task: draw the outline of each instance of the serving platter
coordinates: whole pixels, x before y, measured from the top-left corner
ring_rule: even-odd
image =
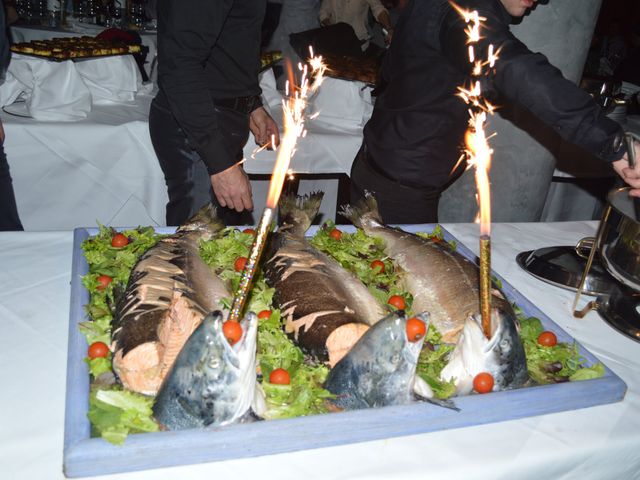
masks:
[[[616,402],[624,399],[627,385],[605,365],[605,375],[597,379],[531,387],[508,391],[454,398],[459,412],[420,402],[405,405],[234,425],[215,429],[131,434],[123,446],[115,446],[100,438],[91,438],[88,418],[89,378],[88,368],[84,360],[87,344],[77,325],[85,319],[84,306],[90,299],[80,280],[89,270],[82,253],[81,244],[87,238],[98,233],[98,229],[79,228],[74,231],[65,416],[64,455],[64,472],[69,477],[97,475],[257,456],[352,443],[484,424]],[[559,341],[573,343],[574,339],[497,274],[492,272],[501,282],[505,295],[528,315],[539,318],[545,329],[555,331]],[[475,259],[474,254],[443,228],[445,240],[457,241],[457,250],[466,257]],[[410,232],[431,232],[435,225],[412,225],[401,227]],[[581,355],[591,364],[599,360],[578,344]],[[173,233],[173,228],[158,228],[158,233]],[[355,231],[352,226],[338,226],[344,232]],[[313,235],[318,227],[312,227],[308,234]]]

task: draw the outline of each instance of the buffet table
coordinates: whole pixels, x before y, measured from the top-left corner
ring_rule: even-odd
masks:
[[[107,225],[165,225],[166,185],[149,136],[148,125],[149,106],[154,94],[150,84],[144,84],[132,102],[104,102],[93,105],[86,119],[77,122],[39,121],[17,114],[7,105],[0,114],[6,133],[5,150],[10,166],[19,213],[25,230],[64,230],[82,226],[95,226],[97,222]],[[299,174],[312,174],[311,178],[300,182],[299,193],[319,189],[325,190],[327,200],[322,211],[326,219],[335,217],[339,175],[349,174],[351,162],[361,143],[361,130],[371,109],[369,90],[363,91],[356,82],[327,79],[322,91],[310,106],[310,110],[320,112],[319,117],[307,123],[308,134],[299,141],[291,166],[292,171]],[[255,154],[256,146],[252,134],[244,150],[244,168],[248,173],[258,175],[253,183],[256,211],[260,212],[265,203],[268,182],[276,157],[274,151],[265,151]],[[262,75],[263,100],[281,126],[281,95],[276,89],[273,75],[270,70]]]
[[[596,222],[567,222],[540,224],[494,224],[492,232],[492,268],[601,360],[626,382],[629,390],[622,402],[590,408],[479,426],[284,454],[107,476],[101,478],[161,479],[244,478],[307,480],[335,479],[512,478],[524,479],[563,478],[638,478],[640,464],[640,345],[614,331],[593,311],[580,321],[569,314],[574,294],[536,280],[516,266],[515,257],[519,252],[544,246],[575,244],[578,239],[595,233]],[[0,396],[0,477],[13,479],[63,478],[62,464],[67,338],[73,232],[52,232],[0,233],[0,383],[4,387]],[[477,253],[478,226],[471,224],[444,225],[451,233]]]

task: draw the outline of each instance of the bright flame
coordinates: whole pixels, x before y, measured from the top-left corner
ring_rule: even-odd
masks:
[[[487,114],[491,114],[495,111],[495,107],[483,98],[479,77],[483,75],[485,67],[493,68],[498,57],[498,52],[494,50],[493,45],[489,45],[486,60],[478,59],[474,45],[482,38],[480,32],[482,23],[486,18],[480,17],[477,11],[468,12],[454,3],[450,2],[453,7],[465,20],[469,56],[469,60],[472,65],[472,76],[475,80],[469,88],[458,87],[458,95],[469,105],[470,125],[465,138],[468,167],[475,167],[475,177],[478,193],[477,198],[480,210],[479,214],[481,235],[490,235],[491,209],[490,187],[488,173],[490,169],[492,150],[489,146],[487,137],[484,130]]]
[[[306,132],[304,126],[305,118],[304,116],[307,98],[319,88],[323,80],[326,68],[322,61],[322,57],[314,57],[312,49],[310,49],[311,56],[310,63],[313,76],[313,82],[309,83],[308,66],[299,64],[298,68],[302,73],[300,86],[295,88],[294,75],[290,62],[287,62],[288,80],[286,87],[286,92],[288,99],[283,99],[283,117],[284,131],[278,151],[269,188],[266,204],[267,208],[276,209],[289,168],[290,161],[294,153],[298,137],[304,136]]]

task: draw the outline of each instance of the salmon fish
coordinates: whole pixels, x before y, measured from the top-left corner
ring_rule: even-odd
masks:
[[[224,317],[220,310],[207,315],[185,344],[164,381],[155,399],[153,410],[155,418],[168,430],[179,430],[193,428],[223,426],[250,417],[252,405],[257,414],[262,414],[264,409],[264,399],[256,381],[256,345],[258,320],[256,314],[250,313],[240,322],[244,334],[232,347],[225,337],[222,328]]]
[[[365,333],[352,348],[330,371],[324,386],[328,390],[337,396],[333,401],[338,407],[348,410],[406,404],[414,400],[417,361],[424,341],[424,337],[414,342],[409,341],[406,330],[407,319],[403,311],[397,311],[378,322]],[[420,314],[416,316],[428,324],[428,316]]]
[[[126,389],[148,395],[156,394],[161,383],[187,339],[198,326],[207,313],[223,308],[219,302],[222,298],[231,296],[226,286],[201,259],[198,252],[199,241],[210,239],[225,227],[216,216],[215,209],[210,205],[205,207],[184,225],[178,228],[175,234],[162,238],[157,244],[142,255],[133,269],[124,293],[117,301],[112,327],[113,369]]]
[[[358,206],[344,206],[341,213],[369,235],[383,240],[386,254],[404,271],[403,280],[406,290],[413,295],[413,310],[429,312],[432,324],[442,334],[444,343],[456,343],[467,318],[479,314],[479,269],[475,264],[446,245],[383,224],[374,197],[369,192]],[[511,306],[497,289],[493,289],[492,305],[505,312],[515,322],[515,315]]]
[[[473,389],[473,381],[475,376],[483,371],[491,374],[494,380],[493,391],[497,391],[519,387],[525,384],[529,379],[526,363],[525,353],[514,322],[504,311],[493,309],[491,321],[491,338],[487,339],[480,325],[481,321],[480,316],[467,318],[462,332],[445,368],[441,371],[441,378],[447,381],[453,380],[456,386],[456,394],[461,395],[469,394]]]
[[[305,233],[318,213],[323,193],[315,193],[308,196],[300,197],[287,196],[282,199],[279,206],[281,222],[278,230],[273,236],[264,270],[268,284],[276,289],[274,301],[281,310],[285,319],[285,330],[304,351],[320,360],[335,365],[369,327],[385,316],[384,310],[367,288],[355,275],[341,267],[339,263],[313,247],[305,238]]]

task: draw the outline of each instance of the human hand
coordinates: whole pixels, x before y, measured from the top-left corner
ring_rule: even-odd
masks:
[[[253,205],[251,187],[248,177],[239,163],[229,168],[210,177],[213,190],[220,205],[241,212],[244,210],[253,210]]]
[[[385,32],[385,36],[384,40],[386,45],[389,45],[391,42],[393,37],[394,29],[392,28],[388,28],[390,29],[383,29],[384,34]]]
[[[276,123],[263,107],[259,107],[250,113],[250,129],[254,136],[257,144],[261,146],[265,146],[271,142],[273,136],[274,143],[268,147],[272,149],[276,148],[279,144],[279,131]]]
[[[613,162],[612,165],[617,174],[632,188],[629,192],[631,196],[640,197],[640,160],[637,156],[640,151],[640,143],[636,140],[634,140],[633,145],[634,151],[636,152],[636,161],[633,168],[630,167],[628,159],[628,152],[619,160]]]

